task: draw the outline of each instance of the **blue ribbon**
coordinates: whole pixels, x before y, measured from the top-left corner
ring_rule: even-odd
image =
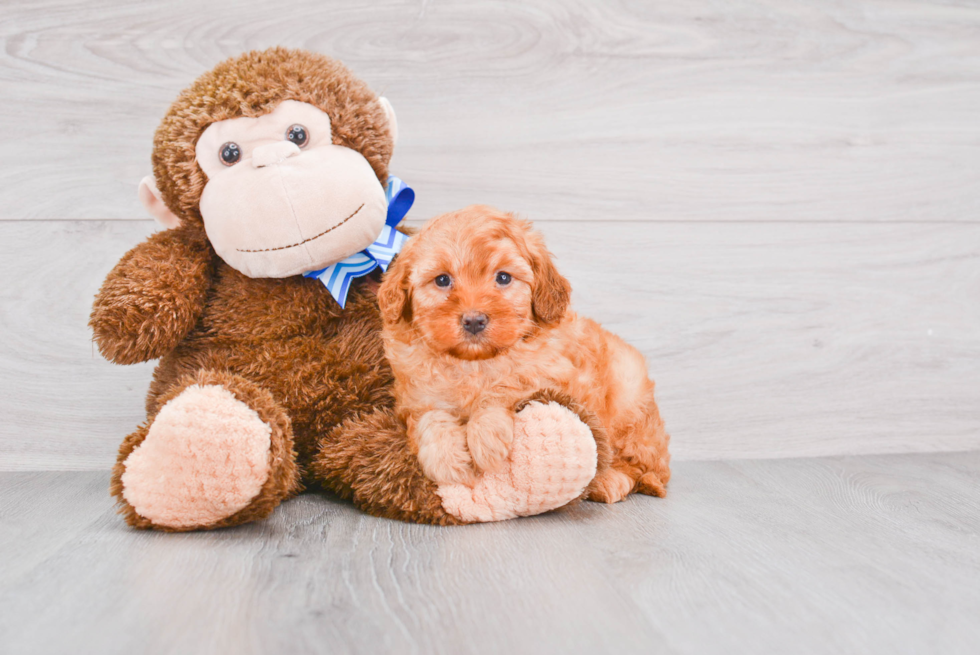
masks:
[[[398,178],[390,175],[386,190],[386,198],[388,205],[386,222],[379,235],[373,243],[365,249],[349,257],[323,269],[303,273],[304,277],[318,278],[324,284],[340,306],[344,308],[352,280],[366,275],[378,267],[385,271],[393,258],[402,248],[408,237],[395,229],[408,212],[415,200],[414,191]]]

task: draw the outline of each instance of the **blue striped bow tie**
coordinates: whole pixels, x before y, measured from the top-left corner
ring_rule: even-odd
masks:
[[[414,202],[414,191],[398,178],[390,175],[386,190],[386,199],[388,203],[386,223],[376,240],[365,249],[324,269],[303,273],[304,277],[314,277],[320,279],[341,307],[345,307],[346,300],[352,280],[366,275],[378,267],[385,271],[393,258],[402,248],[408,237],[395,229],[407,213]]]

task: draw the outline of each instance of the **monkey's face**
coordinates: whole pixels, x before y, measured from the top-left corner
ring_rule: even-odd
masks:
[[[210,124],[196,143],[196,161],[208,178],[199,206],[207,234],[217,254],[229,265],[249,277],[285,277],[323,268],[368,247],[376,238],[384,225],[387,209],[385,192],[368,161],[357,151],[333,143],[330,118],[325,112],[307,103],[290,100],[281,102],[273,112],[257,118],[237,118]]]

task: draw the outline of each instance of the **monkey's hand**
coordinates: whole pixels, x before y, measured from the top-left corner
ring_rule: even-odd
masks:
[[[203,310],[213,271],[213,254],[203,230],[192,227],[172,229],[157,233],[125,254],[108,275],[96,297],[89,323],[100,351],[104,357],[117,364],[132,364],[161,357],[173,349],[195,324]]]

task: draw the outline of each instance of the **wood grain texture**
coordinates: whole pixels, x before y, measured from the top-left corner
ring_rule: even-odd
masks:
[[[677,459],[712,459],[948,450],[980,447],[980,225],[723,224],[549,222],[540,225],[563,273],[572,281],[574,306],[639,347],[647,357]],[[119,441],[140,422],[152,365],[121,367],[108,364],[94,350],[86,323],[92,297],[115,260],[154,229],[149,221],[0,222],[0,416],[0,470],[105,469],[112,464]]]
[[[369,5],[320,0],[272,4],[196,0],[86,3],[46,0],[4,2],[0,43],[0,218],[141,218],[135,187],[148,171],[152,131],[177,93],[216,62],[249,49],[280,45],[307,48],[340,58],[393,102],[400,118],[402,138],[392,170],[420,189],[419,209],[425,216],[477,202],[509,206],[545,220],[790,221],[977,221],[980,208],[980,4],[871,0],[843,3],[830,0],[656,3],[547,0],[499,2],[380,2]]]
[[[306,495],[286,503],[266,522],[218,532],[177,535],[131,531],[112,512],[105,473],[3,473],[0,479],[0,647],[6,653],[507,653],[882,653],[975,653],[980,646],[980,488],[976,483],[980,452],[799,460],[679,463],[667,499],[636,497],[613,507],[584,503],[561,512],[517,521],[457,528],[418,526],[371,518],[328,496]]]

